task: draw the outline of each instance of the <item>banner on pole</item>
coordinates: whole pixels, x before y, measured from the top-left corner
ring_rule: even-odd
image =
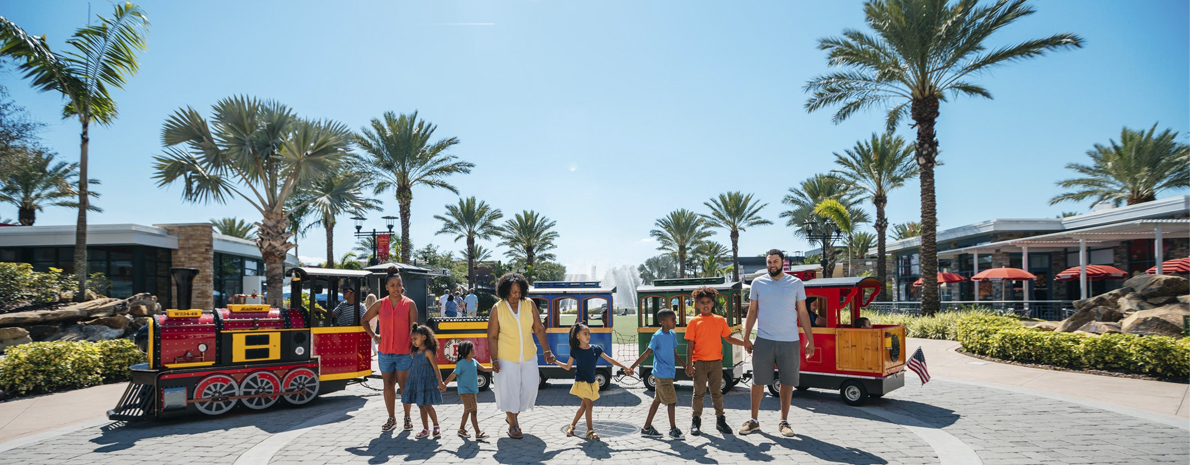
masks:
[[[390,234],[381,234],[376,237],[376,244],[378,252],[377,260],[381,263],[388,263],[390,258],[389,256],[390,246]]]

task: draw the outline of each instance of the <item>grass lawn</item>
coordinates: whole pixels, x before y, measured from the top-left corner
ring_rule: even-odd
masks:
[[[618,314],[613,317],[613,342],[621,344],[635,344],[637,340],[637,315],[633,313],[626,315],[620,315]],[[567,327],[573,325],[577,316],[576,314],[561,314],[560,319],[561,325]]]

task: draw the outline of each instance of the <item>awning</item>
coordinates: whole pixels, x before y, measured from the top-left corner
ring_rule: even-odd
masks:
[[[1180,258],[1166,261],[1162,263],[1162,270],[1163,274],[1190,274],[1190,258]],[[1148,274],[1156,274],[1156,265],[1145,272]]]
[[[1036,276],[1022,269],[1003,267],[982,271],[971,278],[972,281],[977,281],[990,280],[994,281],[1005,280],[1016,281],[1035,280]]]
[[[1112,266],[1102,265],[1086,265],[1086,272],[1088,280],[1113,279],[1125,279],[1129,277],[1128,273]],[[1080,267],[1076,266],[1067,269],[1059,273],[1055,276],[1055,280],[1062,281],[1078,281],[1080,274]]]
[[[966,281],[966,278],[956,273],[944,272],[939,272],[937,275],[937,282],[944,284],[958,283],[959,282]],[[919,278],[911,285],[918,287],[922,286],[923,282],[921,278]]]

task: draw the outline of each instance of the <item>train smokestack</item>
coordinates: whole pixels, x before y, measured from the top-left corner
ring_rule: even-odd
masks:
[[[178,305],[176,309],[185,310],[191,309],[193,281],[200,270],[192,268],[171,268],[170,271],[176,283],[176,297]]]

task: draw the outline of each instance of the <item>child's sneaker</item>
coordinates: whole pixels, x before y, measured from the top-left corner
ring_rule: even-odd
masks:
[[[721,433],[726,435],[733,434],[732,430],[727,424],[725,416],[718,416],[716,423],[716,429]]]
[[[662,434],[657,431],[654,427],[650,425],[645,427],[641,429],[641,433],[640,433],[642,437],[659,438],[663,436]]]
[[[669,435],[671,439],[678,440],[683,440],[684,436],[681,430],[676,427],[670,429]]]
[[[693,417],[690,432],[691,436],[700,436],[701,432],[700,428],[701,426],[701,417]]]
[[[739,430],[739,434],[746,435],[760,430],[760,426],[757,421],[749,420],[743,424]]]

